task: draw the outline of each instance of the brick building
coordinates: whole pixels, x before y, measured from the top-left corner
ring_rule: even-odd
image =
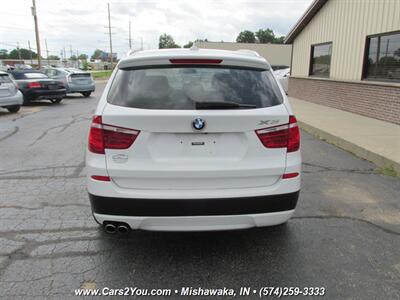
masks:
[[[370,117],[400,124],[400,0],[378,0],[374,1],[354,0],[315,0],[287,35],[285,43],[292,44],[291,73],[289,84],[289,96],[332,107]]]

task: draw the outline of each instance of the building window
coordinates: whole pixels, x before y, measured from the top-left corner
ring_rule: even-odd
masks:
[[[383,34],[376,36],[367,37],[365,58],[364,59],[364,71],[363,78],[365,79],[389,81],[395,81],[400,82],[400,33],[391,33],[389,34]]]
[[[325,44],[313,45],[311,47],[311,53],[310,66],[309,75],[317,77],[329,77],[330,73],[330,67],[332,51],[332,42],[324,43]]]

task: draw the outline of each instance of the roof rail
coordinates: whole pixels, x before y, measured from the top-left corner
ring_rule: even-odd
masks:
[[[240,53],[246,54],[257,57],[261,57],[257,51],[246,49],[239,49],[235,51],[240,52],[242,52]]]

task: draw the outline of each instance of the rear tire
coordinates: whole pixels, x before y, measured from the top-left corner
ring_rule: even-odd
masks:
[[[26,96],[23,96],[23,105],[29,105],[31,102]]]
[[[54,104],[59,104],[62,100],[62,98],[57,98],[55,99],[50,99],[50,101]]]
[[[9,112],[12,113],[17,113],[20,109],[21,106],[19,105],[11,105],[13,106],[8,106],[6,107]]]
[[[90,96],[92,92],[82,92],[82,94],[85,98],[90,97]]]

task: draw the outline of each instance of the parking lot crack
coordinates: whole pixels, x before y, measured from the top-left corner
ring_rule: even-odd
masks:
[[[12,132],[1,138],[0,137],[0,142],[5,140],[17,133],[19,131],[19,127],[17,126],[15,126]]]
[[[346,216],[342,216],[322,215],[311,215],[309,216],[295,216],[291,218],[294,219],[340,219],[349,220],[357,222],[361,222],[374,227],[389,234],[393,235],[400,236],[400,232],[386,228],[386,227],[382,226],[367,220],[359,218]]]
[[[344,172],[349,173],[366,174],[370,174],[375,172],[375,169],[371,168],[372,169],[363,169],[365,170],[359,169],[343,169],[325,166],[311,163],[303,162],[303,164],[302,165],[307,167],[318,168],[318,170],[303,170],[303,173],[312,173],[331,172]]]
[[[58,204],[42,203],[41,203],[41,205],[37,207],[31,207],[16,205],[0,205],[0,209],[11,209],[30,210],[41,210],[45,208],[56,208],[71,207],[69,206],[76,207],[89,207],[91,206],[86,204],[80,203]]]
[[[51,131],[56,129],[61,128],[58,132],[59,133],[61,133],[74,124],[81,121],[85,121],[89,119],[85,118],[79,118],[77,117],[83,114],[78,114],[80,115],[75,115],[71,116],[72,118],[72,120],[70,122],[51,127],[43,131],[41,135],[38,137],[30,144],[27,146],[32,146],[38,142],[42,139]]]

